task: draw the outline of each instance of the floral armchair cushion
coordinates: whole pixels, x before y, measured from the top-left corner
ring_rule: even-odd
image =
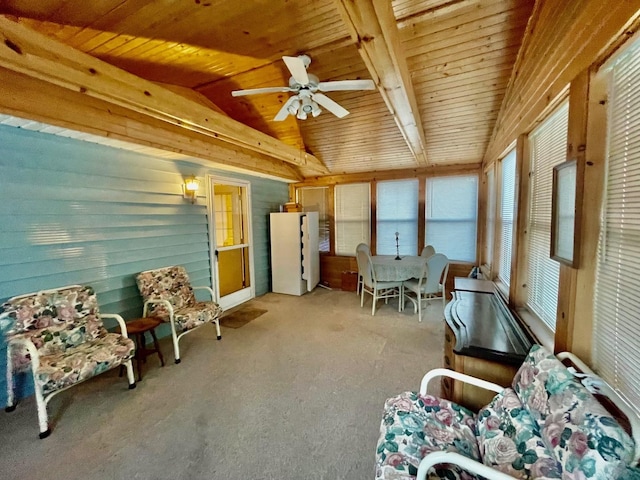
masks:
[[[512,389],[508,388],[496,395],[489,405],[479,411],[477,418],[478,442],[483,463],[516,478],[525,479],[542,479],[561,478],[562,467],[546,446],[541,436],[539,426]]]
[[[181,266],[173,266],[139,273],[136,278],[137,284],[143,300],[158,299],[168,300],[174,308],[174,321],[184,330],[190,330],[204,323],[216,320],[223,312],[222,308],[214,302],[197,302],[185,268]],[[158,317],[165,321],[169,321],[169,313],[165,305],[160,303],[149,303],[146,315]]]
[[[538,425],[545,444],[558,460],[567,478],[581,478],[594,479],[617,478],[623,470],[633,460],[634,442],[619,424],[567,368],[553,355],[539,345],[534,345],[513,380],[513,388]]]
[[[133,356],[135,349],[133,341],[120,335],[107,332],[99,316],[97,299],[93,288],[88,286],[70,286],[61,289],[14,298],[3,304],[2,327],[8,340],[26,339],[31,341],[39,352],[40,364],[35,374],[36,381],[42,386],[44,395],[74,384],[98,374],[124,362]],[[31,360],[24,346],[14,342],[11,351],[13,372],[25,371],[31,368]]]
[[[406,480],[415,479],[420,462],[424,456],[433,451],[453,451],[479,461],[480,459],[476,438],[476,417],[471,411],[452,402],[429,395],[422,396],[414,392],[406,392],[386,400],[377,451],[376,480],[383,479]],[[450,480],[461,479],[467,480],[476,478],[457,467],[443,465],[441,469],[436,469],[436,475],[441,478]]]
[[[192,306],[196,304],[196,299],[185,268],[181,266],[172,266],[159,269],[142,272],[137,275],[136,280],[139,290],[144,302],[150,299],[159,299],[168,300],[175,309]],[[163,304],[150,304],[148,308],[148,315],[159,317],[167,321],[169,320],[169,313]]]

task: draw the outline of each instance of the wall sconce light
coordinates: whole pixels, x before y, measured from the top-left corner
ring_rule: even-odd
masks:
[[[195,204],[197,192],[199,187],[199,180],[193,176],[186,179],[183,185],[183,192],[184,198],[190,199],[192,204]]]

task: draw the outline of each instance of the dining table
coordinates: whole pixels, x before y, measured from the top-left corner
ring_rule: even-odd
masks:
[[[399,261],[395,255],[377,255],[371,257],[374,270],[377,281],[404,281],[413,278],[420,278],[427,258],[419,256],[409,256],[411,255],[400,256]]]

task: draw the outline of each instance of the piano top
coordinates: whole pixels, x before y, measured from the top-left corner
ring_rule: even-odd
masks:
[[[532,339],[520,323],[512,314],[499,296],[492,292],[466,291],[457,291],[452,292],[454,298],[447,306],[445,310],[445,320],[452,330],[456,338],[456,343],[453,350],[457,354],[515,365],[521,365],[533,343]]]

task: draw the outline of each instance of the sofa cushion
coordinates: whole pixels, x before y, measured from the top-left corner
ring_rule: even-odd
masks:
[[[74,348],[70,348],[59,354],[40,357],[40,364],[35,373],[36,380],[42,389],[44,395],[67,387],[80,382],[104,372],[121,364],[134,356],[135,346],[133,340],[114,333],[107,333],[103,336]]]
[[[540,479],[561,478],[561,466],[545,445],[540,433],[538,424],[523,405],[513,389],[508,388],[495,396],[491,403],[479,411],[477,418],[478,444],[483,463],[516,478],[527,479]]]
[[[476,417],[471,411],[452,402],[429,395],[422,396],[415,392],[406,392],[388,399],[385,404],[380,436],[377,449],[376,479],[394,479],[399,480],[414,479],[420,462],[431,451],[446,451],[457,452],[475,460],[480,461],[476,438]],[[441,478],[450,480],[475,478],[457,467],[453,466],[443,466],[435,472]]]
[[[634,451],[634,442],[619,424],[609,413],[566,367],[553,355],[539,345],[535,345],[514,377],[513,388],[538,424],[542,438],[549,449],[561,463],[564,474],[567,478],[581,478],[594,479],[617,478],[626,466],[632,462]]]

